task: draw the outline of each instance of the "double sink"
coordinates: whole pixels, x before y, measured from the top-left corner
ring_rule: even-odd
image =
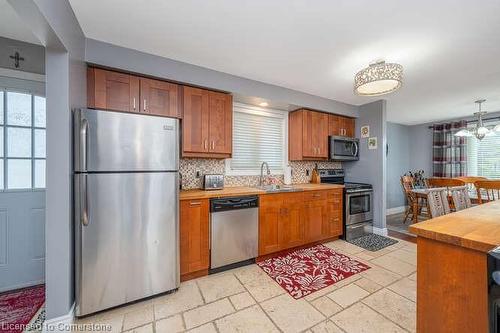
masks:
[[[298,187],[296,187],[289,185],[281,185],[271,184],[273,185],[268,185],[256,186],[257,189],[265,191],[267,193],[271,193],[290,192],[296,192],[303,191],[303,189]]]

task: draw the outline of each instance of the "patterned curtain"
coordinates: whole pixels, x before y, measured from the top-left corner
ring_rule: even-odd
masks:
[[[467,150],[466,137],[458,137],[453,135],[458,132],[458,131],[467,127],[466,121],[455,122],[442,124],[435,124],[433,127],[433,177],[457,177],[466,175],[467,159]]]

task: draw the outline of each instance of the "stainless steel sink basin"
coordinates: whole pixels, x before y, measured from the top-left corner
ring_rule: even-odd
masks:
[[[259,189],[267,192],[268,193],[287,192],[294,192],[301,191],[304,189],[288,185],[264,185],[262,186],[257,186],[255,187]]]

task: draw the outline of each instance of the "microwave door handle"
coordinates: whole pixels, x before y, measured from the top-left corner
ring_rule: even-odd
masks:
[[[353,142],[355,150],[353,156],[356,157],[358,153],[359,147],[358,148],[358,144],[357,142]]]

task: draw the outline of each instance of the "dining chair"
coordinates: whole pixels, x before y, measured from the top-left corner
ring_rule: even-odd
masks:
[[[474,183],[476,188],[479,205],[480,204],[487,202],[496,200],[500,200],[500,180],[479,180]]]
[[[414,188],[415,183],[413,177],[404,175],[400,179],[404,194],[407,200],[407,207],[405,212],[405,216],[403,222],[404,224],[411,216],[411,220],[413,220],[413,214],[421,215],[427,217],[428,215],[426,210],[427,206],[425,203],[420,201],[417,197],[412,191]],[[416,200],[418,203],[417,208],[418,206],[417,212],[414,212],[414,204]]]
[[[433,218],[444,215],[450,213],[450,209],[448,201],[448,189],[444,187],[440,188],[434,188],[428,189],[427,197],[427,201],[430,217]]]
[[[457,211],[465,209],[472,207],[472,205],[467,186],[458,186],[456,187],[450,187],[449,189],[451,193],[452,198],[455,211]]]

